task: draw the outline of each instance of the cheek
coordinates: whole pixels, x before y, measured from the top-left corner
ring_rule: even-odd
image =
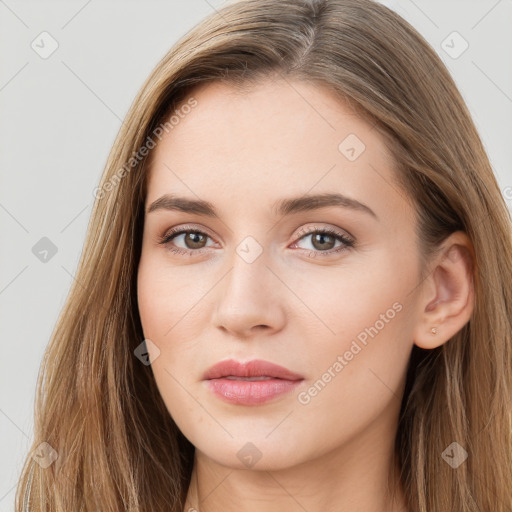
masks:
[[[197,413],[194,408],[195,400],[184,390],[190,386],[181,371],[193,367],[194,354],[188,341],[193,334],[185,332],[187,324],[190,296],[183,297],[184,291],[192,289],[181,286],[177,278],[182,276],[181,270],[171,270],[158,259],[149,254],[141,257],[137,278],[137,294],[139,313],[145,339],[151,340],[158,349],[148,347],[151,357],[151,369],[161,396],[170,414],[184,432],[190,432],[198,420]]]
[[[149,252],[141,258],[138,270],[137,281],[137,296],[139,313],[144,337],[151,340],[158,348],[160,352],[158,359],[152,365],[155,376],[160,366],[172,372],[181,378],[183,372],[200,364],[197,345],[206,326],[205,322],[209,319],[211,304],[208,294],[212,284],[206,275],[202,276],[195,265],[172,267],[161,254],[153,254]]]
[[[311,307],[334,333],[322,326],[318,330],[303,331],[304,339],[309,343],[302,345],[311,369],[308,385],[297,398],[298,406],[297,415],[303,424],[311,423],[316,432],[320,432],[318,443],[326,449],[336,442],[346,441],[380,417],[390,422],[400,407],[405,374],[412,344],[408,326],[406,296],[409,290],[406,280],[387,272],[377,272],[371,276],[368,272],[350,276],[344,275],[339,287],[332,285],[333,291],[329,294],[317,293],[320,287],[314,286],[315,295]]]
[[[322,322],[316,322],[316,330],[310,323],[310,328],[303,330],[307,344],[303,347],[312,368],[311,377],[319,385],[304,397],[304,401],[315,401],[318,405],[350,400],[346,395],[348,388],[353,399],[350,407],[356,409],[367,406],[367,401],[373,402],[373,397],[380,397],[379,392],[389,395],[399,389],[412,347],[411,303],[407,297],[411,290],[415,268],[410,262],[397,262],[393,255],[382,254],[374,265],[368,265],[359,272],[355,269],[345,272],[340,269],[340,278],[329,282],[322,278],[300,282],[297,294],[302,297],[308,297],[307,303]]]
[[[164,340],[171,335],[173,327],[190,309],[197,291],[198,287],[194,286],[194,281],[183,268],[174,269],[165,264],[165,260],[151,254],[142,256],[139,266],[137,280],[137,293],[138,307],[144,334],[151,339],[153,337],[157,340]]]
[[[145,338],[151,339],[156,338],[161,330],[162,318],[162,306],[166,298],[162,295],[162,291],[158,287],[158,278],[159,270],[157,265],[153,264],[148,258],[143,256],[140,261],[137,278],[137,296],[139,313]]]
[[[324,346],[323,340],[332,340],[336,349],[342,348],[345,341],[359,336],[361,342],[370,336],[369,331],[380,338],[386,338],[380,334],[395,329],[405,315],[407,295],[412,288],[414,269],[410,262],[396,262],[393,254],[384,252],[372,257],[372,261],[367,261],[362,264],[336,270],[330,268],[328,272],[317,270],[299,278],[289,275],[288,279],[294,281],[294,291],[308,307],[308,315],[312,320],[316,317],[318,326],[316,340]]]

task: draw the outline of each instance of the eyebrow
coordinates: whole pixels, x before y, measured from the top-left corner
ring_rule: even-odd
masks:
[[[378,217],[372,209],[366,205],[354,199],[338,193],[322,193],[324,194],[306,195],[296,197],[281,199],[275,202],[271,209],[273,213],[280,216],[286,216],[292,214],[306,211],[310,211],[333,206],[366,213],[378,220]],[[154,211],[161,210],[172,210],[201,215],[215,218],[219,218],[214,206],[210,202],[203,200],[180,197],[170,194],[165,194],[153,202],[147,210],[148,214]]]

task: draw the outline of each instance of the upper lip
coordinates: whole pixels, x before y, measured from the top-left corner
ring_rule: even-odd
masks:
[[[294,381],[304,379],[301,375],[293,372],[282,366],[272,363],[268,361],[255,359],[244,363],[231,359],[221,361],[213,366],[203,375],[203,379],[206,380],[231,376],[240,377],[261,377],[265,376]]]

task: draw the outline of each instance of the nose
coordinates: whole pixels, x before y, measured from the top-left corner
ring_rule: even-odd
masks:
[[[238,338],[246,339],[254,335],[269,334],[277,332],[283,328],[285,322],[284,293],[283,284],[267,266],[266,260],[262,256],[252,263],[248,263],[236,255],[231,269],[216,288],[218,293],[213,321],[217,328]]]

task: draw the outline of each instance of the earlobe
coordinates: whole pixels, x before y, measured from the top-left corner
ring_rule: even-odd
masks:
[[[451,234],[444,243],[443,248],[436,257],[432,267],[432,271],[423,283],[420,301],[420,315],[415,330],[414,341],[417,346],[424,349],[433,349],[445,343],[458,332],[462,329],[469,320],[474,307],[473,250],[468,236],[462,231]]]

